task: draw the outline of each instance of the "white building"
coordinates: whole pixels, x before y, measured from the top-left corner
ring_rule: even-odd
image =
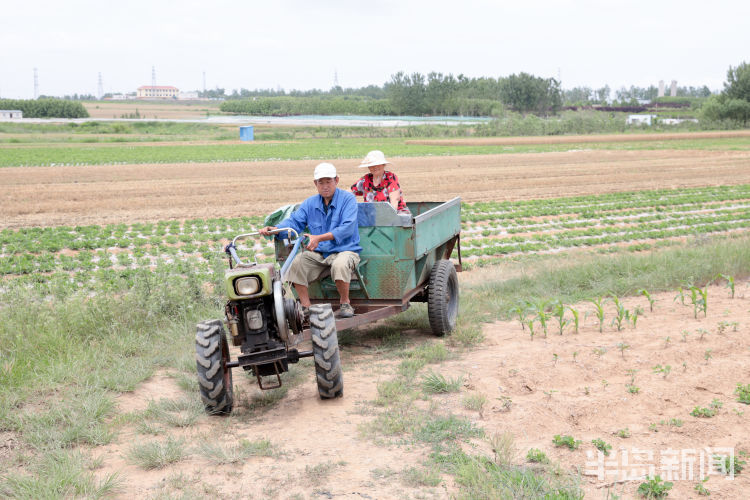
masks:
[[[646,114],[639,114],[637,115],[629,115],[627,121],[627,125],[646,125],[650,126],[652,124],[652,120],[656,118],[656,115]]]
[[[181,92],[177,95],[177,99],[180,100],[196,100],[200,97],[197,91],[192,91],[190,92]]]
[[[23,114],[22,111],[18,110],[0,110],[0,120],[18,119],[23,118]]]
[[[179,91],[176,87],[170,86],[142,86],[137,88],[137,98],[141,99],[145,98],[158,99],[172,99],[177,97]]]

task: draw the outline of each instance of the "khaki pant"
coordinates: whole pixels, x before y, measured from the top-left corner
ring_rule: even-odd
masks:
[[[336,281],[340,280],[349,283],[351,280],[352,273],[360,261],[360,256],[355,252],[347,251],[331,254],[328,257],[324,258],[321,253],[313,251],[304,251],[297,254],[288,271],[287,278],[289,282],[309,287],[309,283],[317,280],[327,275],[329,270],[332,279]]]

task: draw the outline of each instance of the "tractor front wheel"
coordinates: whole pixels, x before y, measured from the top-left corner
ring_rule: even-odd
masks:
[[[214,415],[219,414],[227,415],[231,413],[233,405],[233,390],[231,369],[226,366],[229,359],[229,350],[224,329],[221,320],[209,320],[198,323],[196,334],[196,358],[197,372],[201,396],[207,413]]]
[[[459,289],[457,275],[454,264],[449,260],[442,259],[437,261],[433,266],[431,270],[428,288],[428,313],[429,321],[433,334],[437,336],[443,336],[455,329],[458,312],[459,294]]]
[[[322,399],[330,399],[343,396],[343,377],[334,315],[330,304],[320,304],[310,306],[310,326],[317,383],[319,394]]]

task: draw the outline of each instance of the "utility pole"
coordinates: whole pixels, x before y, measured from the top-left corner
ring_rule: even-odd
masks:
[[[102,75],[100,71],[98,74],[98,99],[101,100],[103,96],[103,86]]]
[[[34,81],[34,99],[38,99],[39,94],[38,89],[38,71],[36,67],[33,69]]]
[[[156,77],[155,66],[152,66],[152,86],[155,87],[156,85]]]
[[[203,79],[203,92],[205,95],[206,89],[206,74],[205,69],[202,73]]]

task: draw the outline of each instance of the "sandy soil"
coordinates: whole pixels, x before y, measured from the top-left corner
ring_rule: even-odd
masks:
[[[742,282],[733,300],[724,287],[710,286],[708,315],[694,320],[692,307],[673,301],[674,293],[658,294],[653,314],[644,297],[624,299],[627,308],[643,307],[646,311],[634,328],[629,325],[620,333],[608,323],[615,313],[610,303],[603,333],[599,333],[597,319],[590,313],[577,334],[569,326],[561,337],[551,324],[546,339],[540,334],[533,341],[517,322],[498,322],[484,326],[485,341],[478,347],[432,368],[448,377],[463,376],[465,385],[459,393],[430,397],[437,412],[465,417],[485,429],[488,435],[509,432],[515,437],[516,464],[523,464],[529,448],[541,449],[570,473],[581,474],[586,498],[605,499],[608,489],[624,498],[634,498],[641,478],[619,482],[622,474],[633,474],[652,465],[665,478],[670,450],[676,450],[678,459],[671,498],[694,498],[701,453],[708,447],[750,452],[750,432],[745,414],[750,408],[737,402],[733,393],[737,383],[750,384],[750,286]],[[121,433],[117,443],[94,450],[105,461],[98,474],[123,473],[124,487],[119,498],[141,498],[182,491],[217,492],[217,497],[340,498],[449,498],[458,491],[450,476],[443,476],[444,484],[433,488],[411,486],[402,480],[405,469],[423,464],[430,449],[412,440],[389,439],[377,441],[361,430],[379,409],[371,403],[377,395],[377,383],[393,378],[394,362],[374,353],[376,345],[344,347],[342,353],[345,370],[345,398],[329,401],[318,400],[313,373],[272,409],[264,413],[240,408],[232,418],[203,417],[194,427],[168,433],[194,443],[208,438],[229,448],[240,440],[270,439],[282,454],[276,457],[253,457],[240,464],[214,466],[194,450],[186,460],[157,471],[142,471],[124,458],[132,443],[166,438],[140,435],[131,429]],[[174,381],[161,373],[143,384],[135,393],[120,397],[120,411],[142,410],[149,399],[180,397]],[[750,468],[730,481],[713,473],[705,486],[715,498],[742,498],[750,485]],[[603,464],[604,477],[598,477],[596,451],[590,441],[598,437],[613,446],[611,454]],[[707,407],[715,399],[724,404],[714,418],[699,418],[689,415],[695,406]],[[484,394],[488,403],[481,413],[465,409],[462,399],[469,394]],[[570,435],[583,442],[577,451],[554,447],[552,439],[555,434]],[[255,392],[253,380],[235,375],[235,385],[245,398]],[[468,453],[491,453],[486,441],[475,440],[475,446],[465,446]],[[410,340],[417,344],[435,341],[419,332],[408,332]],[[462,284],[479,281],[480,273],[462,273]],[[671,365],[667,377],[652,370],[657,365]],[[578,304],[581,314],[594,311],[592,305]],[[694,451],[693,480],[686,479]],[[631,381],[640,391],[635,395],[625,388]],[[631,346],[621,354],[616,344],[623,342]],[[629,438],[617,437],[616,432],[628,428]],[[414,404],[427,409],[431,402],[418,400]],[[329,474],[318,473],[328,463]],[[653,455],[634,455],[639,449]]]
[[[92,118],[120,118],[124,115],[128,116],[135,113],[137,108],[139,115],[143,118],[184,119],[204,118],[209,114],[218,114],[220,102],[216,101],[174,102],[168,102],[135,100],[126,102],[120,101],[108,101],[88,102],[82,103]]]
[[[0,169],[0,228],[39,225],[90,224],[264,214],[283,204],[297,202],[313,193],[311,173],[317,161],[264,161],[259,162],[63,167],[12,167]],[[464,201],[515,200],[650,189],[750,183],[750,151],[703,151],[661,150],[657,151],[578,151],[530,154],[395,158],[393,169],[399,176],[408,201],[444,200],[460,195]],[[352,160],[337,161],[342,186],[347,187],[363,173]]]
[[[617,142],[640,142],[676,140],[734,138],[750,137],[750,130],[731,131],[691,132],[686,133],[634,134],[573,135],[553,136],[503,137],[473,138],[457,139],[415,140],[406,141],[407,144],[440,145],[509,145],[532,144],[565,144],[588,143]]]

